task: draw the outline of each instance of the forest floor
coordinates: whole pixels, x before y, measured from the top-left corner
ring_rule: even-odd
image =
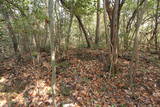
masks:
[[[104,72],[104,63],[102,59],[101,60],[101,55],[107,56],[104,50],[78,49],[72,49],[67,52],[67,55],[57,57],[57,89],[56,87],[57,93],[56,99],[58,107],[62,107],[63,104],[66,107],[109,107],[130,107],[135,106],[142,107],[146,106],[153,107],[160,107],[160,62],[156,55],[144,52],[140,52],[139,68],[135,74],[134,97],[132,93],[129,80],[130,80],[129,72],[130,58],[130,52],[126,53],[119,58],[119,70],[117,75],[109,77],[109,72]],[[12,107],[27,107],[25,106],[34,107],[51,107],[52,98],[51,91],[51,75],[50,58],[49,54],[43,52],[41,55],[42,60],[42,64],[37,64],[32,62],[25,54],[23,59],[17,63],[15,58],[8,58],[0,62],[0,106],[5,107],[10,105]]]

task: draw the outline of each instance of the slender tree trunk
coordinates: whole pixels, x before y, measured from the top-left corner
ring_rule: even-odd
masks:
[[[100,27],[100,0],[97,0],[97,16],[96,29],[95,42],[95,43],[97,46],[99,41]]]
[[[142,6],[145,0],[142,0],[132,14],[132,15],[129,19],[127,23],[126,29],[126,33],[129,34],[131,30],[131,26],[137,14],[137,12],[140,6],[141,7]]]
[[[118,43],[119,45],[118,40],[118,27],[119,21],[118,23],[119,19],[118,17],[119,13],[119,3],[120,5],[119,0],[116,0],[114,6],[114,8],[111,21],[111,36],[110,34],[111,38],[111,52],[113,56],[112,59],[113,57],[112,62],[112,73],[115,74],[116,73],[118,69],[117,70],[118,58]]]
[[[79,23],[80,27],[81,27],[85,37],[87,43],[87,47],[90,48],[91,46],[88,36],[87,32],[84,26],[80,17],[76,15],[76,17]]]
[[[119,40],[118,36],[119,26],[120,12],[122,7],[125,2],[125,0],[115,0],[113,8],[110,0],[105,0],[105,9],[108,14],[110,22],[110,36],[111,40],[109,41],[111,41],[110,45],[111,49],[111,61],[110,63],[112,64],[111,68],[112,74],[115,74],[117,72],[118,68],[118,56],[119,44]]]
[[[46,19],[45,23],[45,27],[44,25],[45,29],[45,38],[43,42],[43,48],[45,49],[46,48],[46,44],[48,36],[48,21]]]
[[[21,37],[22,36],[23,47],[23,51],[24,53],[29,52],[30,52],[30,51],[29,38],[27,33],[22,33]],[[24,28],[24,30],[25,30],[25,29]]]
[[[105,3],[106,5],[105,0],[103,0],[103,6],[104,10],[103,14],[104,20],[105,31],[106,39],[106,46],[109,46],[109,50],[110,48],[110,43],[109,32],[109,28],[107,26],[107,16],[106,7]]]
[[[137,19],[135,33],[134,44],[134,48],[132,56],[132,60],[130,66],[131,64],[130,71],[130,83],[133,97],[134,95],[134,82],[135,72],[136,72],[138,68],[139,54],[139,50],[138,52],[139,46],[139,29],[142,22],[144,12],[147,0],[145,0],[144,5],[144,6],[138,9],[137,14]],[[138,5],[140,1],[138,0]]]
[[[79,24],[78,26],[80,34],[78,35],[79,37],[79,42],[77,42],[77,46],[81,44],[85,44],[83,38],[83,34],[82,29]]]
[[[157,4],[155,18],[155,25],[153,33],[154,40],[155,46],[156,51],[158,51],[158,37],[156,36],[158,36],[157,32],[158,24],[158,16],[159,8],[159,4],[160,0],[157,0]]]
[[[10,19],[7,13],[6,15],[4,15],[5,18],[7,22],[7,26],[10,36],[12,39],[14,50],[17,55],[18,49],[18,44],[16,36],[13,30],[13,28],[11,24]]]
[[[128,48],[127,44],[128,45],[131,43],[128,41],[130,34],[130,33],[132,29],[131,30],[132,26],[132,25],[136,17],[138,9],[142,6],[145,0],[141,0],[139,4],[138,4],[136,8],[133,12],[127,23],[126,28],[125,27],[127,37],[125,37],[124,42],[125,40],[125,44],[124,47],[126,51]]]
[[[1,3],[0,5],[1,10],[2,8],[2,12],[4,19],[6,22],[9,33],[10,38],[11,36],[12,41],[15,54],[17,55],[18,51],[18,42],[14,31],[11,23],[9,15],[7,9],[5,12],[4,8],[5,9]]]
[[[51,85],[52,89],[52,93],[53,105],[55,107],[57,107],[55,99],[56,95],[56,89],[55,91],[56,85],[56,56],[55,58],[56,52],[56,37],[54,29],[55,29],[54,26],[55,28],[54,24],[55,22],[53,14],[53,9],[54,9],[53,7],[55,2],[53,1],[55,0],[49,0],[48,3],[48,8],[49,22],[49,32],[50,40],[51,54],[51,60],[52,74],[52,81],[51,79],[52,83]]]
[[[70,36],[71,30],[73,19],[73,14],[71,14],[70,17],[70,22],[67,35],[66,42],[66,49],[68,49]]]
[[[72,12],[72,8],[67,7],[64,0],[60,0],[61,4],[66,8],[69,9],[70,13],[74,14],[77,19],[80,26],[81,27],[85,37],[87,43],[87,47],[90,48],[91,46],[90,40],[89,40],[87,32],[84,26],[80,17],[81,16],[79,16]]]

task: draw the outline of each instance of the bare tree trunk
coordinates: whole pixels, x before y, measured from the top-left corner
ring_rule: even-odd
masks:
[[[80,25],[78,25],[79,31],[80,32],[78,36],[79,36],[79,42],[77,42],[77,46],[81,44],[81,43],[84,44],[85,44],[83,39],[83,35],[82,28],[81,29]]]
[[[54,24],[55,22],[54,18],[53,13],[54,6],[53,8],[55,2],[53,1],[55,0],[49,0],[48,3],[48,8],[49,22],[49,33],[50,39],[51,53],[51,60],[52,74],[52,81],[51,79],[52,83],[51,85],[52,89],[52,93],[53,105],[55,107],[57,107],[55,99],[56,95],[56,88],[55,90],[56,86],[56,56],[55,58],[56,52],[56,37],[54,29],[55,29],[54,26],[55,28]]]
[[[128,46],[130,43],[128,40],[128,39],[130,35],[130,33],[132,29],[131,30],[132,26],[132,25],[136,17],[138,9],[142,6],[145,0],[141,0],[139,4],[138,4],[136,8],[133,12],[127,23],[126,28],[125,27],[126,32],[125,32],[127,36],[126,38],[125,36],[124,43],[124,47],[126,51],[128,48],[127,44]]]
[[[91,46],[88,36],[87,32],[84,26],[80,17],[76,15],[76,17],[79,23],[80,27],[81,27],[85,37],[87,43],[87,47],[90,48]]]
[[[46,44],[48,36],[48,21],[46,19],[45,23],[45,27],[44,25],[45,29],[45,37],[46,37],[43,42],[43,48],[45,49],[46,48]]]
[[[95,42],[95,43],[97,46],[99,41],[100,27],[100,9],[99,11],[100,7],[100,0],[97,0],[97,16],[96,29]]]
[[[138,52],[139,54],[138,48],[139,50],[139,29],[142,22],[144,12],[146,11],[144,11],[146,4],[147,0],[145,0],[144,5],[144,6],[138,9],[137,13],[137,17],[136,28],[135,33],[134,44],[134,48],[132,56],[132,60],[130,66],[131,64],[130,71],[130,82],[132,94],[134,97],[134,82],[135,72],[136,72],[138,68],[139,55]],[[138,5],[140,1],[138,0]]]
[[[71,30],[73,19],[73,14],[71,12],[70,18],[70,22],[67,35],[66,42],[66,49],[68,49],[70,36]]]
[[[110,35],[109,27],[107,25],[107,18],[106,5],[105,6],[106,2],[107,1],[103,0],[103,2],[104,14],[103,12],[104,20],[105,31],[106,39],[106,45],[108,46],[109,50],[110,53],[111,53],[111,45],[112,47],[110,38],[109,33]],[[113,55],[111,55],[113,54],[109,54],[106,59],[102,59],[106,61],[102,61],[105,62],[106,62],[105,65],[106,68],[104,70],[108,72],[110,72],[110,76],[112,72],[111,73],[112,69],[112,63],[111,59],[113,59]],[[107,77],[110,78],[110,77],[111,76]]]
[[[130,16],[128,23],[127,21],[126,32],[128,34],[129,34],[131,29],[131,26],[137,14],[138,9],[142,6],[145,0],[142,0],[138,5],[137,7],[132,14],[131,18]]]
[[[10,38],[11,37],[13,45],[14,50],[16,55],[17,55],[18,51],[18,42],[14,31],[11,23],[9,15],[7,9],[5,12],[5,9],[3,5],[4,4],[0,4],[0,8],[2,9],[2,12],[4,19],[6,22],[9,33]]]
[[[110,62],[112,65],[111,70],[113,75],[114,74],[117,72],[118,68],[118,56],[119,44],[119,40],[118,36],[119,26],[120,12],[122,7],[125,2],[125,0],[115,0],[113,8],[110,0],[105,0],[105,9],[108,14],[110,22],[110,35],[111,41],[110,45],[111,49],[111,62]]]
[[[157,4],[155,18],[155,25],[153,33],[154,40],[155,46],[156,51],[158,51],[158,37],[156,36],[158,36],[157,32],[158,24],[158,18],[159,6],[159,2],[160,0],[157,0]]]
[[[105,31],[106,39],[106,45],[109,46],[109,50],[110,48],[110,42],[109,33],[109,29],[107,25],[107,16],[106,7],[105,3],[106,5],[105,0],[103,0],[103,6],[104,10],[103,14],[104,20]]]
[[[111,36],[110,34],[111,38],[111,52],[113,56],[112,58],[114,58],[110,61],[112,61],[112,73],[115,74],[116,73],[118,69],[117,70],[118,58],[118,27],[119,21],[118,23],[119,19],[118,17],[119,13],[119,3],[120,5],[119,0],[116,0],[114,6],[114,8],[111,21]]]
[[[22,35],[22,39],[23,49],[23,52],[30,52],[29,39],[27,33],[22,33],[21,37]]]
[[[81,16],[79,16],[72,12],[72,8],[67,7],[64,0],[60,0],[61,4],[70,11],[71,14],[74,14],[77,19],[80,26],[81,27],[85,37],[87,43],[87,47],[90,48],[91,46],[90,40],[89,40],[87,32],[84,26],[80,17]]]

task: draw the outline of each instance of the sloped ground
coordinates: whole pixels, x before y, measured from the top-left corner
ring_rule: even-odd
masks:
[[[122,107],[143,106],[152,106],[156,107],[160,106],[160,72],[159,61],[154,59],[153,55],[141,53],[139,69],[136,73],[135,82],[134,87],[135,85],[134,98],[132,95],[129,82],[129,62],[128,57],[120,57],[120,70],[118,74],[109,78],[109,73],[104,71],[104,63],[101,57],[102,55],[107,57],[107,53],[105,53],[105,50],[99,50],[77,49],[73,49],[68,51],[66,56],[62,57],[60,56],[58,57],[57,78],[57,95],[56,100],[59,107],[63,105],[69,105],[75,107],[99,107],[118,106]],[[43,58],[42,64],[33,64],[33,61],[25,60],[17,64],[14,58],[7,59],[0,63],[0,106],[5,106],[10,105],[14,107],[24,106],[37,107],[44,107],[51,106],[52,99],[51,98],[51,90],[50,85],[51,75],[49,63],[50,57],[46,54],[42,54]]]

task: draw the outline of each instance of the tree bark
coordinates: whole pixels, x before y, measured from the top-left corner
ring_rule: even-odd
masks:
[[[97,0],[97,16],[96,29],[95,42],[95,43],[97,46],[99,41],[100,27],[100,0]]]
[[[134,95],[134,85],[133,87],[134,83],[134,79],[136,70],[137,72],[138,67],[139,55],[139,50],[138,52],[139,46],[139,29],[142,22],[144,11],[145,13],[145,8],[147,0],[144,1],[144,6],[140,8],[138,8],[137,13],[137,20],[136,24],[135,28],[136,26],[135,33],[134,44],[134,48],[132,56],[132,60],[130,66],[131,64],[130,69],[130,85],[132,92],[133,97]],[[138,5],[140,1],[138,0]]]
[[[81,27],[85,37],[87,44],[87,48],[90,48],[91,46],[90,40],[89,40],[87,32],[84,26],[80,17],[81,16],[79,16],[72,12],[72,8],[67,6],[65,3],[65,0],[60,0],[61,4],[65,7],[63,8],[67,8],[71,14],[74,14],[77,19],[80,26]]]
[[[49,22],[49,34],[50,40],[51,54],[51,60],[52,74],[52,81],[51,79],[52,85],[51,83],[52,90],[52,94],[53,106],[56,107],[57,107],[55,99],[56,95],[56,90],[55,92],[56,84],[56,55],[55,57],[56,53],[56,37],[54,29],[55,29],[54,26],[55,28],[54,24],[55,22],[54,18],[53,13],[54,6],[53,8],[55,2],[53,1],[55,0],[49,0],[48,3],[48,8]]]
[[[3,5],[4,4],[0,4],[0,8],[2,9],[2,12],[4,19],[6,22],[7,27],[9,32],[9,36],[11,37],[12,41],[15,54],[17,55],[18,51],[18,42],[14,31],[11,23],[9,15],[7,9],[5,12],[5,9]]]
[[[103,0],[103,6],[104,10],[103,14],[104,20],[105,31],[106,39],[106,46],[109,46],[109,50],[110,48],[110,42],[109,33],[109,29],[107,25],[107,16],[106,7],[105,3],[106,5],[105,0]]]
[[[76,17],[80,26],[81,27],[85,37],[87,43],[87,47],[90,48],[91,48],[91,46],[88,36],[87,32],[84,26],[80,17],[81,16],[76,15]]]
[[[110,0],[105,0],[105,4],[106,8],[105,6],[106,11],[108,14],[110,22],[110,36],[111,40],[110,38],[111,44],[110,42],[111,52],[111,62],[109,62],[113,65],[112,66],[111,70],[114,75],[117,72],[118,68],[117,69],[118,65],[118,56],[119,44],[119,40],[118,36],[119,26],[120,12],[122,7],[125,2],[125,0],[121,0],[121,3],[120,0],[115,0],[113,8],[112,9],[111,2]]]
[[[69,41],[71,34],[70,36],[71,30],[73,19],[73,14],[71,14],[70,17],[70,22],[67,35],[66,40],[66,49],[68,50],[69,45]]]
[[[157,32],[158,24],[158,18],[159,6],[159,2],[160,0],[157,0],[157,4],[155,18],[155,25],[153,33],[154,41],[156,51],[158,51],[158,37],[156,36],[158,36]]]
[[[117,70],[118,58],[118,43],[119,45],[118,40],[118,28],[119,24],[118,26],[119,22],[118,23],[119,19],[119,15],[118,17],[119,13],[119,4],[120,4],[119,0],[116,0],[114,6],[114,8],[111,21],[111,36],[110,34],[111,38],[111,52],[113,56],[112,59],[113,57],[112,62],[112,73],[115,74],[116,73],[118,69]]]

